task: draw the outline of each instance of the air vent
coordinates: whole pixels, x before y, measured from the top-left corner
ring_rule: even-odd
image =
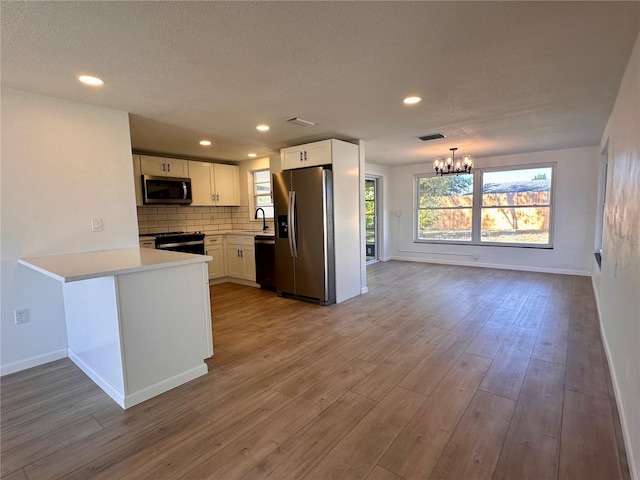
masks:
[[[314,122],[302,119],[298,117],[292,117],[285,120],[288,122],[296,125],[303,126],[314,126],[317,124]]]
[[[445,135],[438,133],[434,134],[428,135],[418,137],[420,140],[425,141],[433,140],[445,138]]]

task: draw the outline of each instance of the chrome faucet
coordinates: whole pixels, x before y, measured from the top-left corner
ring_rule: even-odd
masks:
[[[260,211],[262,212],[263,226],[263,231],[267,230],[266,220],[266,216],[264,211],[263,208],[257,208],[254,217],[254,219],[258,220],[258,212]]]

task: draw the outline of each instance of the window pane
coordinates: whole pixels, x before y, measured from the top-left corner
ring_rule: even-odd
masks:
[[[261,170],[263,171],[258,171],[254,172],[254,182],[259,183],[270,183],[270,171],[268,170]]]
[[[482,188],[483,206],[518,205],[550,205],[552,167],[543,168],[525,169],[482,173],[483,184]]]
[[[254,184],[254,193],[257,194],[269,194],[271,191],[270,184],[266,184],[262,183],[263,184]]]
[[[455,241],[471,241],[472,237],[471,233],[472,225],[472,208],[463,208],[461,209],[426,209],[418,211],[418,232],[417,239],[422,240]]]
[[[550,242],[549,232],[550,216],[550,207],[510,207],[506,208],[486,208],[482,210],[481,242],[540,244],[547,246]]]
[[[267,196],[256,196],[255,198],[257,208],[258,207],[272,204],[270,195],[265,195]]]
[[[418,183],[418,208],[441,207],[469,207],[472,205],[473,193],[473,179],[472,175],[460,175],[456,176],[446,176],[420,177]]]

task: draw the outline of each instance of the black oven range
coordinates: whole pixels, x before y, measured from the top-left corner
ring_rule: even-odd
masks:
[[[155,248],[159,249],[204,255],[205,253],[204,240],[205,234],[201,232],[169,232],[167,233],[157,234],[155,238]]]

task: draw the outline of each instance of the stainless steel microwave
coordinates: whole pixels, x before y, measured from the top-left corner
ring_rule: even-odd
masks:
[[[143,204],[191,204],[192,200],[191,179],[187,178],[166,177],[143,175],[142,180]]]

